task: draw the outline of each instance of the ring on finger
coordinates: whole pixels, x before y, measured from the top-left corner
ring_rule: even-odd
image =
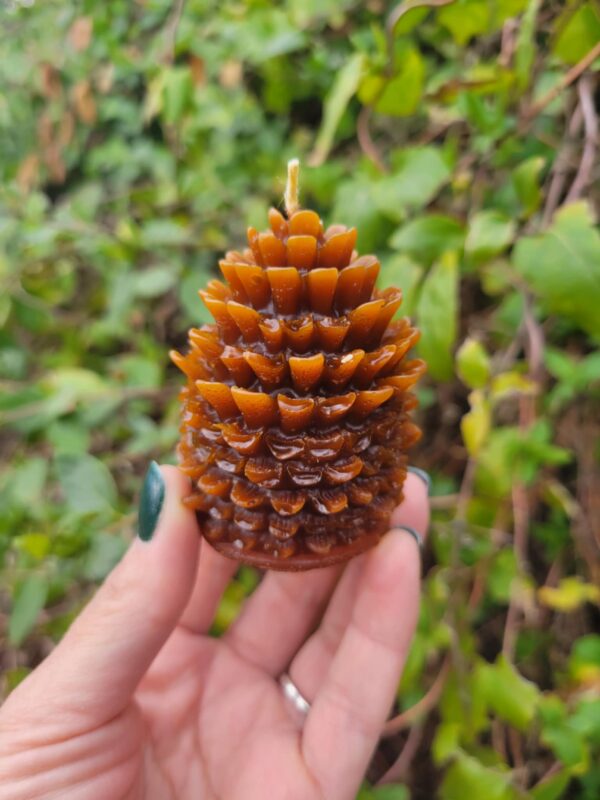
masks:
[[[286,672],[280,676],[279,681],[285,696],[299,713],[305,716],[310,710],[310,704],[302,694],[290,677],[288,673]]]
[[[401,530],[407,532],[415,541],[419,549],[420,554],[423,555],[424,545],[424,539],[422,535],[415,529],[409,526],[401,525],[397,525],[392,528],[392,530]]]

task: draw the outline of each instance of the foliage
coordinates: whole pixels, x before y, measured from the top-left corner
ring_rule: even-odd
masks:
[[[218,253],[242,240],[245,224],[263,225],[267,206],[280,203],[285,162],[296,154],[303,159],[302,194],[326,219],[358,225],[360,249],[381,255],[383,282],[403,286],[406,312],[415,315],[423,333],[419,349],[430,363],[430,377],[420,392],[423,439],[413,458],[433,474],[435,512],[419,628],[397,696],[400,711],[423,701],[409,739],[413,764],[402,773],[406,786],[365,787],[360,797],[523,800],[592,799],[600,793],[600,645],[592,627],[598,623],[599,535],[593,512],[600,491],[597,439],[600,237],[594,221],[594,96],[599,60],[578,68],[600,39],[600,13],[594,0],[561,4],[534,0],[473,0],[359,3],[354,0],[187,1],[181,14],[165,0],[60,3],[13,0],[0,8],[0,449],[0,587],[8,624],[2,659],[9,691],[59,638],[90,592],[119,559],[132,533],[140,477],[149,458],[174,460],[180,378],[166,360],[169,347],[182,345],[187,326],[209,320],[195,293],[214,273]],[[257,581],[252,570],[242,570],[224,598],[214,632],[225,629]]]

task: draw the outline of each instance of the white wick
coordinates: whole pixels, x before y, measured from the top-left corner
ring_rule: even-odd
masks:
[[[286,212],[289,219],[298,209],[299,207],[298,199],[299,167],[299,159],[295,158],[288,162],[288,171],[287,180],[284,198]]]

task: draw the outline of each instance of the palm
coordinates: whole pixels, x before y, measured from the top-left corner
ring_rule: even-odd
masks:
[[[264,797],[266,779],[273,797],[283,796],[282,787],[294,787],[294,797],[315,798],[315,787],[301,756],[300,731],[290,714],[280,688],[270,675],[238,655],[227,642],[193,634],[178,628],[144,680],[136,696],[144,723],[144,746],[150,750],[146,768],[152,773],[151,785],[156,786],[158,776],[162,777],[163,790],[155,796],[179,798],[216,797],[230,799]]]

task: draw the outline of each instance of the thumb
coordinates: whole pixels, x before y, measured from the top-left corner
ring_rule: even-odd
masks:
[[[148,471],[142,492],[140,512],[140,533],[147,541],[137,537],[123,558],[47,660],[10,696],[9,701],[26,700],[27,707],[43,709],[44,715],[55,709],[63,716],[71,713],[100,725],[123,710],[140,680],[177,623],[192,591],[198,558],[200,539],[194,513],[183,506],[181,500],[189,491],[189,481],[174,467],[160,466],[153,462]]]

